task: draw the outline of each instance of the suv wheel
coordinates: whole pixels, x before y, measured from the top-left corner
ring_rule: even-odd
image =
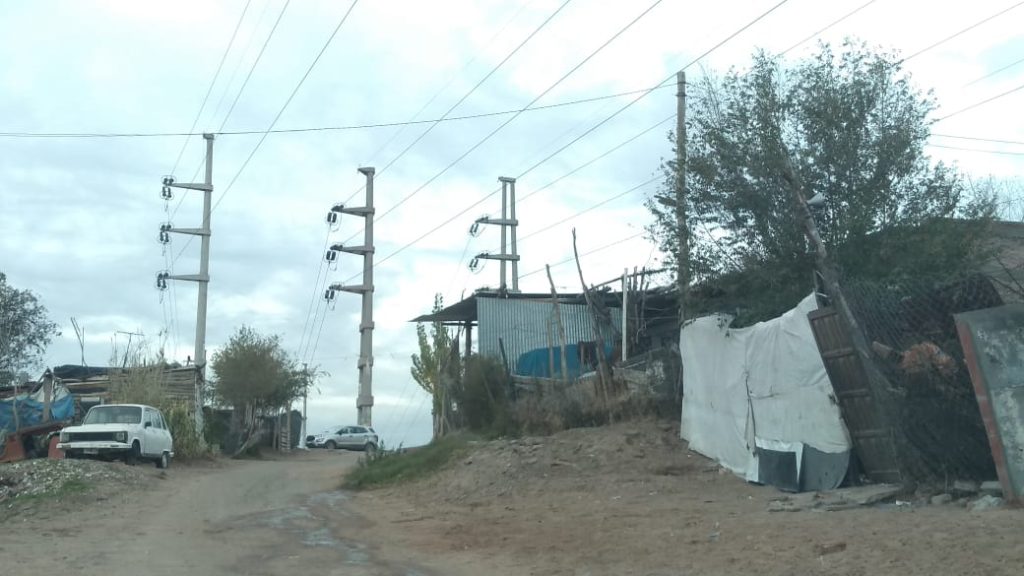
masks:
[[[364,448],[367,455],[372,456],[376,454],[377,448],[376,444],[372,443],[367,443]]]
[[[125,462],[127,465],[134,466],[138,461],[141,456],[141,448],[139,443],[137,440],[133,442],[132,446],[126,454],[125,457]]]
[[[156,467],[159,469],[167,469],[170,464],[170,458],[167,452],[163,452],[160,457],[156,462]]]
[[[326,448],[330,450],[333,450],[337,448],[337,444],[333,440],[329,440],[331,441],[326,442],[325,447]]]

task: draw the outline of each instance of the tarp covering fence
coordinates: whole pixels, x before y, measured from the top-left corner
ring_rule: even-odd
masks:
[[[816,307],[814,296],[808,296],[797,307],[778,318],[741,329],[728,328],[732,318],[726,315],[715,315],[696,319],[681,330],[680,347],[684,373],[684,392],[680,433],[692,449],[712,458],[748,481],[775,483],[764,477],[768,458],[758,458],[768,453],[794,453],[796,478],[802,477],[800,468],[807,454],[805,445],[815,449],[813,453],[848,454],[851,445],[806,315]],[[824,473],[842,477],[846,464],[839,464],[843,470]],[[845,460],[829,460],[832,467]]]

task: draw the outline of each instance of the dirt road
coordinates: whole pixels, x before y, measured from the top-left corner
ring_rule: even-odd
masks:
[[[72,511],[41,508],[39,513],[20,515],[0,528],[0,573],[12,576],[37,576],[41,574],[76,574],[84,576],[173,575],[217,576],[222,575],[418,575],[430,573],[381,556],[374,543],[358,540],[365,521],[351,512],[346,495],[337,491],[343,472],[357,463],[357,453],[315,451],[273,460],[231,462],[203,467],[172,467],[163,479],[154,469],[150,488],[134,489],[128,495],[94,493],[86,497],[96,499]]]
[[[475,443],[472,450],[435,475],[398,486],[350,495],[337,490],[344,472],[357,464],[357,453],[317,451],[258,461],[228,461],[205,467],[173,467],[163,480],[154,468],[144,467],[151,493],[133,484],[125,494],[92,492],[83,506],[43,506],[0,522],[0,576],[81,575],[87,576],[242,575],[322,576],[343,575],[547,576],[790,575],[853,576],[1018,575],[1024,562],[1020,509],[968,511],[969,497],[941,505],[915,501],[833,512],[820,509],[773,513],[772,503],[789,497],[772,488],[749,485],[686,447],[671,424],[627,423],[602,428],[570,430],[550,437]]]

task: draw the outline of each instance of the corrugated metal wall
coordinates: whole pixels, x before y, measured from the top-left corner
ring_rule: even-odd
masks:
[[[503,343],[510,367],[514,369],[519,356],[531,350],[550,346],[558,347],[558,325],[551,301],[490,298],[477,298],[478,323],[477,344],[479,354],[500,358],[499,337]],[[560,304],[559,309],[566,334],[566,344],[573,344],[594,339],[591,318],[586,305]],[[621,326],[622,314],[621,309],[611,308],[610,312],[615,326]]]

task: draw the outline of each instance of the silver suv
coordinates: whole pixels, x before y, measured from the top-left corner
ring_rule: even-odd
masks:
[[[331,428],[319,434],[306,437],[306,447],[311,448],[361,450],[369,452],[376,451],[379,445],[379,438],[376,432],[370,427],[358,426],[341,426]]]

